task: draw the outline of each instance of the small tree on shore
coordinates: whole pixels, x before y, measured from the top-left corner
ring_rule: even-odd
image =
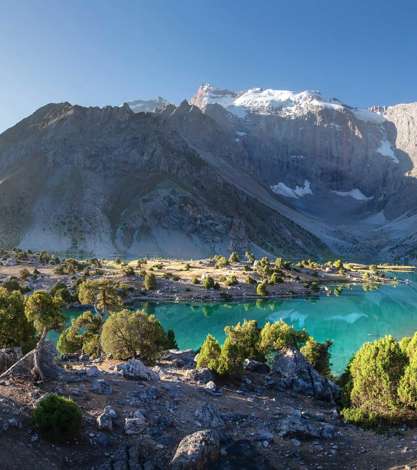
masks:
[[[78,297],[81,304],[86,305],[92,305],[97,313],[101,313],[104,317],[110,312],[119,309],[123,303],[118,291],[113,282],[106,280],[92,280],[90,281],[85,281],[80,284],[78,292]]]
[[[43,344],[46,338],[47,333],[51,330],[60,330],[64,324],[64,317],[61,311],[61,303],[55,298],[45,291],[37,291],[27,298],[25,305],[25,314],[28,320],[32,322],[36,330],[40,337],[34,352],[34,366],[32,372],[34,376],[43,381],[45,377],[41,367],[41,357]]]

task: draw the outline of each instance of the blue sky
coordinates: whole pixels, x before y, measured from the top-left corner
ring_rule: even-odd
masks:
[[[65,101],[86,105],[119,104],[126,100],[161,95],[174,102],[190,97],[202,82],[209,82],[222,87],[241,89],[255,86],[297,90],[309,89],[320,90],[327,97],[337,97],[352,105],[390,104],[417,100],[417,2],[409,0],[255,0],[68,0],[0,0],[0,132],[46,103]]]

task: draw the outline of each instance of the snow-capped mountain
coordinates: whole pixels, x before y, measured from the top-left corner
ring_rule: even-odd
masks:
[[[46,105],[0,136],[0,246],[83,252],[104,256],[111,254],[130,256],[160,255],[182,257],[196,257],[249,249],[258,253],[288,256],[328,256],[332,253],[358,259],[417,259],[417,104],[359,109],[310,91],[297,92],[257,88],[236,92],[203,85],[191,100],[176,106],[163,99],[131,101],[119,107],[86,108],[66,103]]]

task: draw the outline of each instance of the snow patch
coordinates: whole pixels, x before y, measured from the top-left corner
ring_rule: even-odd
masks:
[[[357,119],[367,122],[370,122],[376,124],[381,124],[385,122],[386,120],[383,115],[380,114],[376,112],[371,111],[367,109],[356,108],[352,110],[352,112]]]
[[[396,163],[399,163],[399,161],[395,154],[391,144],[387,139],[383,139],[380,144],[380,145],[377,150],[378,153],[391,159]]]
[[[368,201],[373,199],[373,196],[368,197],[362,193],[359,189],[356,188],[349,191],[344,192],[342,191],[331,191],[341,197],[350,197],[359,201]]]
[[[274,193],[279,194],[285,197],[292,198],[296,199],[308,195],[313,195],[310,182],[307,180],[304,181],[304,186],[297,186],[293,189],[289,187],[284,183],[280,182],[276,185],[271,186],[271,189]]]

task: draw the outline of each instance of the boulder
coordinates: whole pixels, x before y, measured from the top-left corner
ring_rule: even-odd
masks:
[[[205,384],[209,382],[214,380],[214,374],[207,368],[197,368],[195,369],[189,370],[186,375],[187,379],[191,380],[200,384]]]
[[[197,408],[194,414],[197,419],[202,426],[206,428],[216,428],[224,426],[224,422],[222,418],[216,408],[209,404],[205,402],[201,407]]]
[[[176,367],[181,368],[194,368],[194,363],[195,353],[192,349],[182,350],[175,350],[173,349],[168,351],[164,354],[163,359],[173,362]]]
[[[277,353],[272,368],[271,378],[274,379],[272,383],[280,389],[293,391],[305,395],[328,401],[333,401],[337,399],[340,394],[340,388],[330,380],[320,375],[297,349],[293,348],[286,348]]]
[[[103,379],[98,379],[93,382],[91,389],[92,392],[97,394],[104,395],[111,395],[112,393],[112,388],[111,384]]]
[[[141,360],[135,359],[130,359],[125,363],[119,364],[117,367],[118,372],[124,377],[128,379],[135,380],[159,380],[159,375],[154,371],[143,364]]]
[[[97,423],[98,429],[111,432],[113,428],[113,421],[112,417],[108,414],[104,412],[98,416],[97,419]]]
[[[141,432],[145,429],[146,425],[146,420],[145,418],[140,410],[136,410],[134,413],[133,418],[125,418],[125,433],[129,435],[142,433]]]
[[[51,341],[44,341],[40,349],[40,364],[46,380],[54,380],[65,375],[65,370],[57,365],[55,361],[57,354],[55,346]],[[11,367],[1,374],[0,378],[17,377],[32,378],[32,371],[34,364],[34,351],[33,349],[11,366]]]
[[[293,414],[279,421],[277,428],[278,435],[282,437],[295,438],[307,440],[310,439],[332,439],[335,435],[335,427],[325,422],[317,421],[318,422],[312,421],[302,416],[295,414]]]
[[[211,468],[213,468],[218,461],[220,456],[220,442],[218,434],[212,430],[204,430],[202,431],[198,431],[183,438],[179,444],[170,465],[171,469],[176,470],[201,470]]]
[[[244,364],[244,369],[247,371],[264,374],[266,374],[270,372],[270,368],[266,363],[258,361],[251,359],[245,359]]]
[[[101,375],[101,373],[99,369],[95,366],[93,366],[87,369],[86,370],[86,375],[89,377],[96,377]]]

